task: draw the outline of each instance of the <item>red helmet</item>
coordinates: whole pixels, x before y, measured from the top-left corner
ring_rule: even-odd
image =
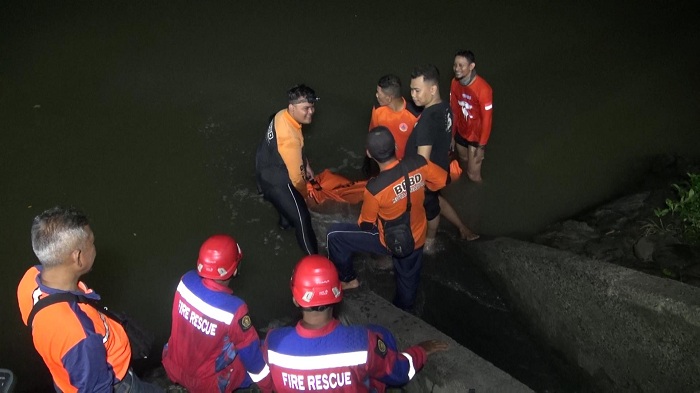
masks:
[[[226,280],[230,278],[236,270],[243,256],[241,249],[234,238],[228,235],[221,234],[209,237],[202,245],[200,249],[197,267],[200,276],[203,277],[218,280]]]
[[[327,305],[338,303],[342,300],[342,290],[337,271],[333,263],[325,257],[318,255],[308,255],[301,259],[296,266],[293,273],[290,284],[293,297],[301,307],[309,307]]]

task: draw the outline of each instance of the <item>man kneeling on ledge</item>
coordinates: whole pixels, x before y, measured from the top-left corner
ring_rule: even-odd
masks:
[[[419,155],[409,155],[400,161],[396,158],[394,137],[386,127],[380,126],[371,130],[367,137],[367,154],[379,164],[380,172],[378,176],[369,180],[365,188],[360,216],[357,224],[347,223],[339,223],[331,226],[327,235],[328,258],[336,265],[344,289],[351,289],[359,286],[352,259],[355,252],[363,252],[384,255],[392,254],[392,258],[396,282],[394,305],[406,311],[412,311],[419,286],[422,267],[423,246],[426,238],[427,222],[424,206],[425,188],[436,191],[446,185],[448,173],[439,166]],[[387,248],[385,236],[385,224],[402,216],[407,210],[410,218],[410,229],[413,238],[414,250],[406,255],[398,256]],[[410,192],[410,209],[408,209],[408,192]],[[411,186],[406,186],[406,176]]]

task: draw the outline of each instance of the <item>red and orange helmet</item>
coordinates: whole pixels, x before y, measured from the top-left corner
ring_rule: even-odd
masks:
[[[197,263],[197,269],[201,277],[219,280],[227,280],[232,276],[238,267],[243,255],[240,247],[234,238],[228,235],[222,234],[210,236],[201,246]]]
[[[338,303],[342,300],[342,290],[337,271],[333,263],[325,257],[318,255],[308,255],[301,259],[297,264],[293,272],[290,284],[293,297],[301,307],[310,307],[328,305]]]

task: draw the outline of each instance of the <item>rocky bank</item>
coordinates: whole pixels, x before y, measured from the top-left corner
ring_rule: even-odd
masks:
[[[534,242],[558,249],[569,251],[579,255],[641,271],[653,275],[678,280],[690,285],[700,286],[700,247],[684,243],[680,235],[680,223],[678,219],[669,215],[660,219],[655,215],[655,209],[664,208],[666,198],[677,199],[677,195],[672,186],[687,180],[687,173],[692,172],[696,173],[700,172],[699,162],[672,155],[662,155],[651,160],[648,172],[636,187],[627,194],[601,206],[585,211],[573,218],[553,224],[534,237]]]

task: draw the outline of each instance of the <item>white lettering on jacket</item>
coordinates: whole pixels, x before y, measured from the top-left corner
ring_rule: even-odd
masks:
[[[343,372],[335,372],[319,374],[306,375],[306,381],[304,375],[298,374],[293,374],[282,372],[282,379],[283,385],[292,389],[304,391],[309,390],[324,391],[340,387],[352,385],[351,374],[350,370]]]
[[[217,324],[211,322],[207,319],[202,317],[189,307],[181,300],[179,300],[178,311],[180,315],[197,329],[206,334],[211,336],[215,336],[216,332]]]
[[[393,186],[393,190],[395,194],[395,196],[391,202],[395,203],[402,199],[406,198],[407,194],[406,193],[405,180],[405,176],[401,182]],[[423,177],[420,172],[409,177],[411,192],[416,192],[420,188],[424,186]]]

